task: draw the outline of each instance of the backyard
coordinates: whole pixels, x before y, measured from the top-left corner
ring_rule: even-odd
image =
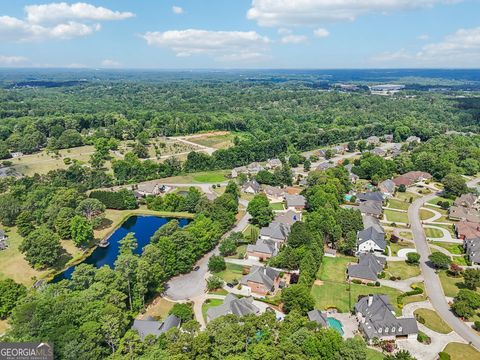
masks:
[[[150,316],[158,320],[165,319],[172,308],[174,303],[165,299],[166,298],[157,297],[152,303],[148,305],[146,310],[144,314],[139,318],[144,319]]]
[[[410,203],[407,201],[400,200],[398,199],[393,198],[388,200],[388,207],[390,208],[402,210],[408,210]]]
[[[284,206],[282,202],[279,202],[275,203],[270,203],[270,205],[272,209],[272,210],[276,211],[280,211],[284,210]]]

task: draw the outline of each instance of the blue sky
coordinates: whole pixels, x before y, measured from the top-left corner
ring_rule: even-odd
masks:
[[[47,1],[0,0],[0,67],[79,67],[102,68],[364,68],[412,67],[478,68],[480,64],[480,0],[220,0],[94,0],[57,2]]]

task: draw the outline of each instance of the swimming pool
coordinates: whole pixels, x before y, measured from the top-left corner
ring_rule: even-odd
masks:
[[[330,317],[327,317],[327,322],[329,326],[337,331],[338,331],[343,337],[344,333],[342,326],[342,323],[338,320],[334,318]]]

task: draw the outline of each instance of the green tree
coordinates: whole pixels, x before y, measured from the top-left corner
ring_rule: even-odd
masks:
[[[191,305],[183,303],[175,303],[171,310],[170,309],[169,314],[174,315],[181,319],[183,323],[193,319],[194,315],[193,310]]]
[[[209,291],[213,291],[222,287],[224,283],[222,279],[216,276],[210,276],[207,280],[207,290]]]
[[[235,254],[236,252],[237,246],[235,242],[232,238],[228,237],[227,237],[220,243],[219,250],[221,255],[224,256],[230,256]]]
[[[416,360],[416,358],[411,355],[407,350],[400,350],[393,354],[389,354],[385,356],[384,360]]]
[[[26,260],[32,265],[39,268],[49,267],[54,265],[60,259],[63,249],[60,243],[60,237],[55,233],[46,227],[45,226],[41,226],[29,234],[23,241],[19,248],[21,252],[25,254]]]
[[[71,224],[72,220],[75,216],[75,212],[73,209],[66,207],[60,209],[55,220],[54,224],[55,230],[62,239],[70,239],[72,235],[71,228]]]
[[[420,254],[419,254],[415,252],[411,252],[407,254],[407,256],[406,263],[414,265],[419,264],[420,258]]]
[[[83,247],[88,245],[92,241],[94,236],[93,232],[93,228],[90,222],[82,216],[77,215],[72,218],[71,223],[71,237],[73,241],[77,247]]]
[[[24,211],[18,215],[16,222],[18,231],[18,232],[22,237],[26,237],[29,234],[35,229],[33,216],[30,212]]]
[[[449,266],[452,261],[450,257],[440,252],[433,252],[430,256],[429,254],[429,259],[433,266],[438,269],[448,269]]]
[[[76,210],[78,213],[90,220],[104,213],[106,208],[104,204],[99,200],[94,198],[89,198],[81,201],[78,206]]]
[[[255,195],[253,199],[249,203],[247,209],[248,213],[252,216],[251,221],[254,224],[256,224],[262,227],[268,225],[273,219],[273,211],[266,196],[263,194],[258,194],[260,195]]]
[[[479,288],[480,286],[480,269],[467,268],[463,273],[464,283],[466,287],[467,288],[471,290],[476,290],[478,286]]]
[[[226,269],[226,264],[224,258],[221,256],[214,255],[212,256],[211,256],[208,262],[208,270],[213,273],[217,273],[222,271]]]
[[[315,303],[310,293],[310,287],[300,284],[295,284],[282,290],[281,297],[282,302],[284,311],[288,313],[293,310],[297,310],[304,315],[309,311],[313,309]]]
[[[27,294],[27,290],[24,285],[15,283],[12,279],[7,279],[3,280],[0,280],[0,319],[4,319],[10,315],[12,310],[15,308],[16,304],[20,302]]]
[[[468,192],[468,188],[466,182],[464,178],[457,174],[447,174],[442,180],[444,187],[445,196],[453,198],[459,196]]]

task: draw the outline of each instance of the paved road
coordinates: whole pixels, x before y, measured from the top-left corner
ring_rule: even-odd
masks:
[[[424,203],[439,195],[436,193],[431,194],[420,198],[413,202],[408,211],[408,215],[414,241],[416,245],[417,251],[421,256],[420,265],[425,282],[425,288],[428,295],[433,306],[442,319],[448,323],[452,329],[466,341],[470,343],[478,349],[480,349],[480,338],[469,326],[464,323],[451,312],[449,307],[439,278],[432,267],[427,264],[429,255],[431,253],[424,233],[419,215],[419,212]],[[476,182],[480,181],[480,179],[474,179],[467,184],[472,187]]]

